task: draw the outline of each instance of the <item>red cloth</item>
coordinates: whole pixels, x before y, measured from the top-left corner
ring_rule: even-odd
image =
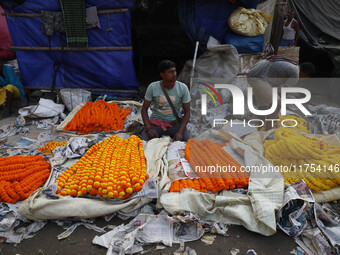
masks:
[[[6,49],[13,45],[9,32],[7,24],[6,18],[7,17],[0,15],[0,58],[4,59],[6,61],[10,60],[15,59],[15,54],[14,52],[5,50]],[[0,6],[0,13],[4,13],[4,11]]]
[[[172,126],[169,122],[165,122],[161,120],[157,119],[150,119],[150,123],[153,125],[161,127],[164,131],[169,127],[173,127]]]

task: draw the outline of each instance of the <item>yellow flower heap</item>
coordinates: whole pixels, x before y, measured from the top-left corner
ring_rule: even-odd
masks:
[[[274,140],[267,140],[264,144],[264,155],[274,166],[285,166],[291,171],[281,171],[285,181],[291,184],[301,179],[304,179],[310,189],[316,191],[323,190],[327,190],[340,185],[340,175],[339,171],[340,165],[340,146],[331,146],[321,140],[304,136],[299,134],[291,128],[281,128],[275,131]]]
[[[80,196],[87,194],[94,196],[97,195],[106,198],[116,198],[124,200],[131,196],[133,193],[141,190],[144,183],[149,176],[146,173],[146,160],[144,155],[143,146],[141,139],[134,135],[125,140],[115,135],[114,134],[105,140],[92,146],[80,160],[60,175],[56,181],[58,184],[57,193],[61,196],[65,196],[69,195],[73,197]]]
[[[307,127],[305,120],[295,115],[280,115],[279,117],[279,121],[275,123],[274,128],[279,128],[284,126],[281,125],[282,121],[284,121],[285,126],[289,126],[289,128],[291,128],[300,132],[309,133],[311,133],[310,132]],[[265,127],[263,127],[259,130],[261,131],[265,131]],[[297,124],[294,128],[293,126],[297,123]],[[291,121],[294,120],[296,121]]]

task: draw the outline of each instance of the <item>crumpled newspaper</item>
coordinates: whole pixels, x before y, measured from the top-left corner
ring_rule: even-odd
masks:
[[[27,135],[29,131],[29,127],[25,127],[26,122],[23,116],[19,115],[16,119],[12,124],[5,125],[1,127],[0,128],[0,139],[5,137],[12,136],[19,134],[23,135]]]
[[[99,237],[97,235],[92,242],[94,243],[108,248],[107,254],[126,254],[139,252],[143,250],[142,245],[148,243],[162,243],[168,246],[172,246],[172,243],[182,243],[182,242],[198,240],[205,232],[197,221],[198,217],[193,214],[188,214],[178,218],[170,217],[164,212],[158,215],[140,214],[127,225],[122,224],[111,231]]]
[[[309,254],[315,254],[319,255],[328,254],[337,254],[337,250],[340,246],[340,219],[338,214],[331,208],[327,208],[315,202],[312,192],[308,188],[306,183],[302,180],[296,182],[287,188],[284,195],[284,201],[283,206],[278,213],[278,225],[288,236],[294,236],[297,244]]]
[[[309,105],[308,107],[311,112],[314,115],[308,119],[309,121],[311,132],[314,134],[335,134],[340,133],[340,109],[335,107],[331,107],[326,105],[321,105],[313,106]]]
[[[71,137],[68,141],[66,147],[66,151],[65,151],[67,159],[68,158],[77,158],[83,156],[90,147],[96,143],[96,141],[91,140],[87,138],[77,137]]]
[[[47,222],[45,221],[39,221],[33,222],[26,227],[20,227],[20,222],[27,222],[26,218],[23,217],[17,213],[18,208],[21,202],[17,202],[16,204],[0,203],[0,242],[13,243],[18,244],[24,239],[32,238],[36,232],[45,226]]]
[[[61,113],[61,114],[52,118],[49,118],[37,121],[32,121],[32,124],[37,126],[38,130],[39,129],[49,130],[51,127],[51,125],[57,125],[66,118],[66,115],[63,113]]]
[[[7,152],[8,156],[12,156],[16,155],[27,156],[37,155],[38,153],[37,148],[38,150],[39,145],[37,140],[36,140],[23,137],[14,142],[14,144],[7,149]]]

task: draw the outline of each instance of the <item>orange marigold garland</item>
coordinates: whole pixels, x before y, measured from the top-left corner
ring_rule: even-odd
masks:
[[[9,157],[0,157],[0,202],[15,203],[21,200],[28,198],[30,194],[40,187],[41,185],[45,183],[49,176],[51,169],[50,164],[44,160],[43,156],[13,156]]]
[[[185,154],[186,158],[188,161],[189,163],[190,161],[190,139],[189,139],[186,144],[185,150]]]
[[[93,132],[109,131],[116,130],[114,131],[120,130],[124,128],[123,122],[125,121],[127,116],[131,114],[132,109],[121,108],[115,103],[108,103],[102,100],[100,100],[94,103],[92,102],[87,102],[75,115],[72,119],[64,128],[64,130],[69,131],[75,131],[80,133],[87,134]]]
[[[222,167],[227,166],[233,167],[236,171],[216,172],[213,175],[214,178],[210,178],[211,174],[207,172],[195,172],[201,177],[198,179],[184,179],[173,181],[170,188],[170,192],[179,192],[185,188],[190,188],[202,192],[211,191],[209,192],[215,193],[222,190],[231,190],[237,188],[247,188],[249,181],[249,174],[240,171],[241,165],[222,148],[222,146],[207,139],[200,141],[194,139],[190,139],[186,146],[185,151],[186,157],[190,163],[191,167],[195,170],[195,166],[205,167],[218,165]]]
[[[127,139],[122,139],[114,134],[105,140],[91,147],[83,157],[73,166],[60,175],[56,181],[58,184],[57,193],[62,196],[70,195],[71,197],[82,196],[88,194],[93,196],[97,195],[108,199],[115,198],[123,200],[129,198],[133,193],[141,190],[144,183],[149,176],[146,172],[146,160],[144,154],[142,141],[136,136],[132,136]]]

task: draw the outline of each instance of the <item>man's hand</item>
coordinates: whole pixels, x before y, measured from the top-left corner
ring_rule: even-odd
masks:
[[[174,137],[174,140],[177,141],[182,141],[182,133],[181,132],[177,132]]]
[[[149,129],[147,132],[150,138],[151,139],[155,138],[159,138],[158,133],[154,130],[153,129]]]

